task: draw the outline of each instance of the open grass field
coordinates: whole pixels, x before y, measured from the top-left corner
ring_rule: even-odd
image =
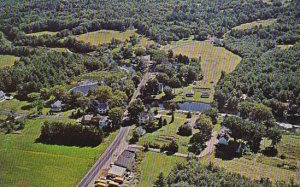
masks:
[[[123,41],[130,38],[130,36],[134,35],[135,34],[135,30],[128,30],[124,32],[115,31],[109,30],[98,30],[100,31],[91,32],[84,34],[76,36],[76,40],[77,39],[80,41],[82,41],[90,43],[93,45],[98,45],[108,43],[110,43],[113,38]]]
[[[174,140],[178,143],[179,147],[179,151],[177,152],[184,153],[188,154],[188,144],[191,137],[181,136],[177,134],[178,130],[179,127],[184,124],[184,123],[187,119],[185,114],[175,113],[175,117],[174,122],[170,124],[171,116],[164,115],[166,114],[161,112],[163,119],[167,119],[168,124],[157,130],[151,133],[147,133],[143,136],[140,138],[138,143],[139,145],[143,145],[146,143],[155,143],[160,145],[161,146],[169,143],[173,140]]]
[[[296,183],[297,181],[300,183],[300,175],[299,170],[295,169],[293,170],[287,169],[283,167],[278,167],[278,164],[285,163],[289,163],[293,165],[297,166],[297,160],[299,164],[300,152],[300,136],[284,135],[281,143],[277,146],[279,153],[274,157],[269,157],[265,156],[260,153],[233,159],[234,160],[224,160],[217,158],[212,155],[201,158],[200,162],[207,164],[210,162],[214,163],[216,165],[225,169],[229,172],[236,172],[253,179],[260,179],[261,177],[270,178],[274,182],[278,180],[283,181],[289,182],[292,177]],[[270,145],[270,141],[264,140],[262,143],[262,148]],[[287,157],[284,159],[280,159],[279,156],[283,154]]]
[[[151,152],[147,152],[144,159],[140,165],[141,169],[141,179],[137,186],[140,187],[144,187],[153,186],[153,184],[156,180],[160,172],[163,172],[164,176],[166,177],[173,167],[175,167],[177,163],[182,163],[186,161],[186,159],[184,158],[172,156],[168,156],[164,154]]]
[[[16,57],[11,55],[0,55],[0,69],[4,67],[9,67],[13,66],[15,61],[20,59],[18,58],[20,57]]]
[[[203,76],[203,80],[199,81],[196,87],[203,88],[210,88],[210,99],[200,99],[200,94],[195,96],[195,100],[199,101],[209,102],[213,100],[214,87],[220,78],[221,76],[221,72],[224,71],[227,73],[231,73],[240,62],[242,58],[236,55],[222,47],[217,47],[207,41],[202,42],[189,40],[185,41],[174,42],[169,45],[163,47],[166,51],[172,49],[175,54],[181,54],[189,56],[191,58],[197,58],[201,57],[201,67]],[[184,90],[178,90],[179,92]]]
[[[15,111],[19,113],[24,113],[28,114],[32,112],[30,107],[30,103],[27,101],[21,101],[14,98],[15,99],[9,100],[5,100],[1,102],[0,103],[0,110]]]
[[[78,148],[80,147],[75,147],[52,145],[48,145],[39,143],[35,143],[36,138],[38,138],[40,134],[40,127],[43,120],[38,119],[27,121],[25,128],[21,134],[0,134],[0,186],[75,186],[81,179],[101,153],[103,153],[116,134],[115,132],[105,139],[104,143],[94,148],[88,147]]]
[[[30,36],[38,36],[45,35],[49,35],[53,36],[57,34],[57,32],[45,31],[40,31],[42,32],[38,32],[27,34],[25,35]]]
[[[242,30],[254,28],[257,26],[260,26],[265,27],[269,25],[271,25],[276,22],[276,19],[268,19],[266,20],[261,20],[248,23],[242,24],[233,28],[233,29]]]

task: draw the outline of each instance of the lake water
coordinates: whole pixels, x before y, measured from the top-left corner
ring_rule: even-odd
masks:
[[[204,112],[206,110],[211,108],[211,105],[206,103],[198,102],[181,102],[183,103],[178,102],[179,110],[189,111],[196,112]],[[163,104],[160,104],[160,108],[163,108]]]

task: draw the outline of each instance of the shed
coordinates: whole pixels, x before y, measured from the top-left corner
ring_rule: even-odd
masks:
[[[126,172],[126,168],[115,165],[111,165],[113,166],[109,169],[108,174],[108,176],[115,177],[122,177],[124,176]]]

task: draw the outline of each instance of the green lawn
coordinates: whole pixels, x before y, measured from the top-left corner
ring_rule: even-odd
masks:
[[[175,167],[177,163],[181,163],[186,161],[186,159],[184,158],[172,156],[168,156],[164,154],[151,152],[147,152],[144,159],[140,165],[141,169],[141,177],[140,181],[137,186],[140,187],[144,187],[153,186],[153,184],[157,178],[160,172],[163,172],[164,176],[166,177],[173,167]]]
[[[171,140],[175,140],[178,143],[179,147],[179,151],[177,152],[184,153],[188,153],[188,144],[191,137],[181,136],[177,134],[178,130],[179,127],[184,124],[184,123],[187,119],[185,114],[175,113],[175,119],[173,123],[169,124],[170,120],[171,120],[171,116],[163,116],[163,119],[167,119],[168,124],[157,130],[151,133],[147,133],[143,136],[140,138],[138,143],[139,145],[143,145],[146,143],[156,143],[160,145],[161,146],[165,144],[167,144],[171,142]]]
[[[107,137],[102,144],[94,148],[88,147],[83,148],[67,146],[49,145],[39,143],[35,143],[36,138],[38,138],[40,134],[40,128],[42,120],[31,120],[27,122],[25,128],[21,134],[0,134],[0,186],[75,186],[90,168],[101,153],[103,153],[116,134],[116,132]]]
[[[244,30],[254,28],[257,26],[261,26],[260,25],[263,27],[267,27],[265,26],[271,25],[276,22],[276,19],[266,19],[268,20],[263,20],[255,21],[248,23],[242,24],[233,28],[234,29],[240,30]]]
[[[15,112],[22,113],[26,113],[28,114],[32,112],[32,110],[30,106],[30,102],[26,101],[21,101],[14,98],[15,99],[9,100],[5,100],[1,102],[0,103],[0,110],[17,111]]]
[[[44,31],[40,32],[38,32],[27,34],[25,35],[30,36],[38,36],[45,35],[49,35],[53,36],[57,34],[58,32]]]
[[[10,55],[0,55],[0,69],[4,67],[9,67],[13,66],[15,61],[20,59],[21,58]]]
[[[213,45],[207,41],[202,42],[196,41],[189,40],[183,41],[174,42],[162,48],[167,51],[167,50],[172,49],[175,54],[181,54],[189,56],[191,58],[197,58],[201,57],[201,67],[203,76],[203,80],[199,81],[196,85],[191,85],[185,89],[187,93],[193,86],[197,88],[209,88],[208,92],[210,93],[210,98],[206,99],[200,98],[201,92],[199,89],[196,93],[193,99],[194,100],[206,102],[211,102],[213,99],[214,87],[217,83],[221,75],[221,71],[228,73],[232,72],[239,63],[242,58],[236,55],[222,47],[217,47]],[[178,92],[186,92],[183,90],[178,88]],[[182,99],[182,96],[179,96],[178,100]]]

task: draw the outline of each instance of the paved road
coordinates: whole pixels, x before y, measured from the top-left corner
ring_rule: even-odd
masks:
[[[84,177],[77,186],[80,187],[87,187],[93,185],[94,182],[99,176],[101,169],[108,167],[112,161],[115,155],[121,154],[121,150],[125,148],[121,146],[126,140],[126,136],[127,138],[130,128],[131,127],[121,127],[120,131],[116,137],[113,142],[100,157],[85,176]],[[134,101],[140,94],[140,90],[147,82],[151,77],[150,73],[146,72],[144,76],[133,95],[130,102]],[[128,114],[127,108],[125,112],[124,111],[124,116],[125,116],[129,115]]]
[[[80,187],[86,187],[90,185],[91,183],[92,182],[98,178],[99,172],[103,166],[104,166],[108,163],[110,163],[111,158],[116,150],[120,149],[120,144],[126,139],[127,135],[129,132],[130,127],[121,127],[120,131],[116,137],[113,142],[106,150],[102,155],[96,162],[89,171],[80,182],[77,186]]]

